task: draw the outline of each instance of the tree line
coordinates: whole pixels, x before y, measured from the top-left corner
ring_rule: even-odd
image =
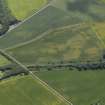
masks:
[[[30,70],[30,71],[35,72],[47,70],[47,71],[56,70],[68,70],[66,69],[73,70],[77,70],[79,71],[86,70],[84,71],[89,70],[105,70],[105,60],[103,59],[101,60],[99,60],[95,62],[90,61],[84,62],[79,62],[81,61],[77,62],[71,61],[66,62],[68,61],[64,62],[66,61],[61,61],[57,63],[53,63],[49,62],[46,64],[30,65],[26,67]],[[4,74],[2,78],[0,79],[4,79],[9,77],[18,75],[22,74],[26,75],[30,72],[28,72],[25,70],[21,68],[16,66],[17,65],[12,64],[11,65],[3,66],[5,67],[0,67],[0,71]]]
[[[8,4],[6,0],[0,0],[0,35],[4,34],[9,30],[9,26],[12,25],[13,25],[19,22],[12,14],[9,8],[8,9]]]

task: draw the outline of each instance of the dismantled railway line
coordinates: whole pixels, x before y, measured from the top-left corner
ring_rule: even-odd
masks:
[[[14,76],[22,73],[23,74],[24,72],[25,75],[30,74],[33,79],[37,81],[37,83],[39,83],[41,85],[51,93],[63,102],[65,102],[66,105],[73,105],[72,102],[67,100],[67,99],[54,89],[45,82],[38,77],[24,65],[17,60],[13,57],[7,54],[4,50],[0,49],[0,53],[5,56],[5,57],[13,62],[21,67],[23,70],[21,70],[21,73],[19,73],[15,74],[15,73],[11,75]],[[1,78],[0,78],[1,81],[3,79]],[[10,77],[9,74],[8,77]],[[3,77],[4,79],[6,78],[4,77]]]
[[[57,70],[55,69],[60,70],[64,69],[75,70],[81,71],[84,70],[100,70],[98,69],[103,70],[105,69],[105,61],[103,60],[104,61],[99,60],[101,61],[93,62],[84,62],[86,63],[82,62],[77,62],[79,63],[73,62],[67,62],[53,63],[44,64],[34,65],[27,65],[27,68],[32,72],[36,72],[46,70],[46,71]],[[13,68],[12,65],[8,66],[10,65],[4,67],[0,67],[0,71],[4,72],[8,71],[13,72]],[[8,76],[6,78],[17,75],[24,73],[23,71],[17,72],[16,70],[16,74],[14,71],[13,75],[11,72],[9,75],[5,75]],[[5,79],[5,77],[2,78]]]

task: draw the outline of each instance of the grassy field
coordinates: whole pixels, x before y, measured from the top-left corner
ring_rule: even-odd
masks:
[[[79,18],[86,22],[87,21],[92,21],[96,22],[97,21],[105,21],[105,12],[104,14],[105,6],[105,0],[99,0],[101,1],[97,0],[93,0],[95,1],[90,0],[86,1],[88,0],[54,0],[53,2],[53,6],[54,6],[61,9],[62,10],[68,12],[70,15],[76,17],[74,18]]]
[[[43,10],[39,12],[39,13],[28,20],[23,24],[15,29],[11,31],[4,35],[6,36],[0,39],[0,45],[3,45],[1,46],[0,47],[1,48],[5,48],[9,47],[13,45],[20,44],[24,42],[28,41],[40,35],[44,32],[48,31],[50,29],[54,29],[54,28],[63,26],[76,24],[85,22],[86,23],[90,22],[94,20],[95,22],[98,21],[104,22],[104,13],[100,11],[104,10],[104,6],[99,6],[103,4],[101,4],[98,6],[93,6],[93,14],[91,13],[92,17],[91,15],[89,19],[89,15],[86,11],[87,14],[83,13],[82,14],[79,8],[80,8],[79,6],[78,9],[78,13],[75,11],[77,10],[73,11],[75,8],[71,7],[73,8],[68,12],[61,9],[63,8],[58,8],[59,6],[58,7],[54,5],[55,3],[47,7]],[[67,0],[58,1],[60,0],[58,0],[57,3],[58,4],[62,3],[62,4],[66,5]],[[95,16],[93,15],[96,15],[96,17],[100,16],[99,19],[95,19]],[[93,4],[91,4],[88,8],[92,7]],[[95,9],[96,7],[97,11],[95,13]],[[85,9],[85,7],[83,7],[81,8]],[[8,42],[8,44],[6,43],[4,42]],[[90,0],[89,0],[89,4],[90,2]],[[90,12],[92,11],[91,9]],[[12,0],[8,0],[10,1]],[[23,2],[22,0],[21,2]],[[11,4],[13,4],[12,2]],[[98,10],[98,14],[97,12]]]
[[[96,31],[98,36],[99,36],[103,43],[104,42],[105,44],[105,22],[98,22],[100,23],[95,23],[93,26],[95,30]],[[105,47],[105,46],[104,45],[104,47]]]
[[[104,92],[105,86],[105,81],[104,83],[105,75],[105,71],[84,71],[78,72],[80,71],[73,71],[66,70],[62,71],[49,71],[36,73],[36,75],[40,77],[41,79],[45,81],[51,86],[63,95],[75,105],[90,105],[97,102],[98,101],[103,98],[105,98],[105,90]],[[104,105],[105,103],[103,104],[101,105]],[[103,99],[102,101],[104,101]]]
[[[23,42],[28,41],[38,36],[44,32],[45,32],[50,29],[54,29],[54,28],[68,25],[77,24],[83,22],[89,23],[87,22],[91,21],[90,22],[94,20],[94,22],[104,22],[105,17],[104,14],[104,10],[103,12],[105,5],[104,7],[104,3],[99,2],[96,0],[91,4],[91,1],[89,0],[88,7],[83,6],[82,4],[84,3],[86,6],[87,2],[86,0],[83,3],[79,1],[77,3],[79,2],[80,6],[77,7],[79,8],[74,8],[76,5],[76,3],[72,4],[72,2],[68,3],[71,5],[71,4],[75,6],[70,6],[72,7],[67,13],[67,10],[65,11],[61,9],[64,7],[60,8],[57,4],[59,4],[61,6],[60,4],[64,4],[65,8],[67,9],[67,6],[68,0],[57,0],[48,7],[47,7],[43,10],[38,13],[38,14],[34,16],[23,24],[17,28],[7,33],[4,37],[0,39],[0,48],[5,48],[9,47],[13,45],[20,44]],[[86,12],[81,11],[82,9],[86,11]],[[13,2],[17,1],[15,0],[13,0]],[[10,3],[10,4],[14,4],[15,3]],[[8,42],[8,44],[6,43],[4,42]],[[37,1],[32,1],[35,2]],[[89,11],[86,10],[88,9]],[[12,0],[8,0],[10,1]],[[21,2],[23,2],[22,0]],[[32,4],[34,4],[33,2]],[[96,4],[97,2],[97,6]],[[14,8],[13,10],[15,10]],[[16,4],[17,6],[17,3]]]
[[[45,88],[39,83],[30,76],[25,76],[27,77],[21,77],[11,78],[10,80],[6,80],[2,82],[0,82],[0,104],[3,105],[68,105],[63,102],[63,101],[58,98]]]
[[[19,1],[15,0],[6,0],[8,4],[8,6],[12,12],[12,13],[17,19],[22,20],[27,17],[33,14],[34,12],[35,14],[35,10],[36,11],[46,4],[47,2],[47,0],[17,0]]]
[[[56,30],[50,33],[49,33],[41,39],[36,41],[33,41],[27,44],[16,48],[8,49],[7,52],[21,62],[25,64],[36,64],[52,62],[66,61],[75,60],[91,60],[95,61],[100,59],[102,52],[102,47],[100,42],[96,35],[96,34],[92,29],[92,28],[86,25],[79,25],[81,26],[73,27],[64,27],[60,29],[56,29]],[[28,48],[28,52],[27,50]]]
[[[47,30],[52,29],[58,26],[60,26],[64,23],[65,25],[65,20],[67,15],[65,12],[63,12],[60,10],[53,7],[51,7],[49,6],[38,14],[34,16],[30,19],[24,23],[22,25],[7,33],[4,37],[0,38],[0,48],[5,48],[13,46],[17,44],[20,44],[27,41],[32,40],[34,38],[35,38],[44,32],[49,31]],[[62,23],[61,24],[62,19],[64,22]],[[51,20],[53,19],[54,21]],[[61,20],[60,18],[61,16]],[[69,20],[69,17],[68,18]],[[7,42],[9,43],[6,43]]]
[[[104,11],[105,9],[105,5],[104,0],[99,1],[97,0],[54,0],[51,5],[47,7],[13,30],[9,31],[4,37],[0,38],[0,49],[5,49],[6,52],[15,58],[20,62],[26,65],[39,64],[47,64],[48,62],[52,62],[56,63],[60,61],[68,61],[73,60],[77,61],[84,60],[90,60],[95,61],[99,60],[102,56],[103,50],[105,46],[102,42],[102,40],[105,41],[105,15]],[[90,105],[105,97],[105,85],[104,78],[105,80],[104,70],[94,71],[89,70],[80,72],[75,70],[73,71],[68,71],[66,70],[62,71],[50,71],[40,72],[36,73],[38,76],[59,92],[75,105]],[[62,101],[60,100],[47,90],[35,80],[34,80],[29,76],[25,76],[27,77],[17,79],[9,80],[0,83],[0,104],[5,105],[63,105],[67,105]],[[40,8],[45,5],[47,0],[42,0],[38,1],[34,0],[22,0],[17,2],[16,0],[8,0],[8,4],[14,16],[21,20],[27,17],[31,14],[36,10],[36,11]],[[0,64],[3,65],[7,62],[4,58],[0,57]],[[16,70],[20,70],[20,68],[18,69],[14,67]],[[7,98],[7,101],[3,100]],[[101,103],[105,103],[104,101]]]
[[[4,56],[0,55],[0,66],[4,66],[11,63],[10,62],[10,61],[5,58]]]

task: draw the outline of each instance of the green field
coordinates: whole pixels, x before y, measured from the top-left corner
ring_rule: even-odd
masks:
[[[53,7],[48,6],[47,8],[42,11],[38,14],[34,16],[30,19],[25,22],[18,27],[11,31],[6,34],[5,35],[4,37],[0,38],[0,48],[5,48],[10,47],[15,45],[20,44],[27,41],[32,40],[34,38],[35,38],[44,32],[49,31],[47,30],[52,29],[58,26],[60,26],[64,23],[65,24],[66,13],[61,11],[62,10],[57,9]],[[62,19],[65,22],[61,23]],[[55,22],[53,21],[51,20],[54,19],[55,21]],[[62,17],[61,18],[61,19],[58,18]],[[68,25],[67,21],[66,22]],[[52,23],[54,22],[54,24]],[[69,20],[69,17],[68,18]],[[6,43],[7,42],[9,43]]]
[[[102,50],[103,47],[102,47],[100,42],[95,33],[90,26],[81,24],[81,25],[77,26],[79,25],[73,27],[69,26],[70,27],[65,27],[59,28],[54,31],[50,33],[45,34],[45,36],[40,39],[36,41],[36,40],[29,43],[25,45],[19,47],[13,48],[6,50],[10,55],[14,57],[21,62],[25,64],[31,65],[32,64],[45,64],[49,62],[53,62],[55,63],[61,61],[68,61],[77,60],[75,61],[84,60],[82,61],[90,60],[95,61],[100,59],[101,58]],[[28,48],[28,52],[27,50]]]
[[[4,56],[0,55],[0,66],[4,66],[11,63],[10,62],[10,61],[5,58]]]
[[[81,61],[91,61],[96,62],[102,60],[102,57],[105,59],[103,55],[105,47],[105,0],[54,0],[46,7],[35,15],[34,15],[29,19],[25,21],[17,27],[10,31],[0,38],[0,49],[4,50],[13,57],[21,63],[29,66],[33,65],[42,64],[55,64],[64,62],[75,61],[79,63]],[[104,83],[105,77],[105,72],[103,69],[99,70],[87,70],[82,71],[74,70],[68,70],[65,68],[56,70],[52,69],[52,71],[48,71],[42,68],[41,71],[35,73],[37,76],[47,83],[53,88],[59,92],[64,97],[75,105],[94,105],[97,101],[102,100],[100,104],[105,105],[105,81]],[[12,78],[0,82],[0,104],[3,105],[67,105],[67,103],[58,96],[51,91],[39,81],[32,79],[30,75],[27,76]],[[47,4],[47,0],[7,0],[8,6],[12,13],[17,19],[22,20],[36,12]],[[7,72],[7,74],[16,72],[23,70],[20,65],[14,64],[17,62],[12,62],[14,63],[9,65],[12,67],[12,71]],[[0,65],[4,66],[10,63],[4,56],[0,56]],[[0,77],[2,74],[0,71]]]
[[[105,98],[105,90],[104,92],[105,86],[105,81],[104,83],[105,77],[105,71],[80,71],[82,72],[76,71],[71,71],[66,70],[62,71],[52,71],[40,72],[36,73],[41,79],[45,81],[51,86],[59,92],[69,100],[75,105],[90,105],[97,102],[98,101],[103,98]],[[104,105],[105,103],[103,104],[101,105]]]
[[[69,9],[71,10],[67,12],[67,9],[66,11],[62,10],[63,6],[62,8],[57,8],[60,6],[55,5],[55,3],[57,4],[61,4],[61,3],[65,5],[66,7],[64,8],[68,8],[67,7],[66,3],[67,5],[68,0],[64,0],[60,1],[59,0],[54,3],[53,3],[28,20],[22,24],[22,25],[11,31],[4,35],[6,36],[2,38],[1,37],[0,42],[0,48],[5,48],[9,47],[13,45],[21,44],[22,43],[30,40],[40,35],[44,32],[48,31],[50,29],[54,29],[54,28],[63,26],[76,24],[86,22],[84,23],[95,22],[104,22],[104,12],[101,10],[104,10],[104,6],[100,6],[105,4],[101,4],[96,0],[96,3],[100,5],[97,6],[93,4],[90,4],[92,2],[89,0],[89,4],[88,8],[89,8],[89,14],[87,10],[86,13],[83,13],[80,11],[81,7],[77,7],[78,11],[76,13],[76,9],[75,11],[72,11],[76,8]],[[86,5],[86,0],[84,1],[85,5]],[[91,9],[92,5],[93,5],[92,11]],[[82,7],[82,9],[85,9],[85,7]],[[95,18],[95,14],[96,16],[98,19]],[[8,42],[8,44],[6,43],[4,42]],[[93,13],[90,13],[91,12]],[[101,17],[98,17],[99,16]]]
[[[27,76],[23,77],[18,77],[10,79],[11,80],[6,80],[2,82],[0,82],[0,104],[3,105],[69,105],[65,103],[64,104],[63,100],[61,100],[57,97],[54,95],[49,91],[37,82],[38,81],[34,79],[33,80],[31,76]]]
[[[17,0],[19,1],[15,0],[7,0],[8,6],[12,12],[12,13],[17,19],[21,20],[33,14],[34,12],[35,14],[35,10],[36,11],[46,4],[47,0]]]
[[[105,43],[105,22],[97,22],[99,23],[95,23],[93,26],[98,36],[101,40],[103,43],[104,45]],[[105,49],[105,44],[104,47]]]
[[[62,10],[67,12],[72,16],[77,19],[78,18],[79,18],[86,22],[87,20],[87,22],[89,21],[94,22],[99,21],[103,22],[101,21],[105,21],[105,12],[104,14],[105,6],[105,0],[92,0],[94,1],[90,0],[54,0],[53,2],[53,6],[54,6],[61,9]]]

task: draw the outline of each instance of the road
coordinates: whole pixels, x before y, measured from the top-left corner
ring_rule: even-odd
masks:
[[[9,55],[4,51],[0,49],[0,53],[4,55],[5,55],[5,57],[9,59],[15,63],[21,66],[24,70],[28,71],[34,80],[38,82],[36,83],[39,83],[41,85],[47,90],[59,99],[64,102],[65,102],[65,105],[74,105],[64,97],[54,89],[45,82],[43,81],[38,77],[34,74],[32,73],[34,72],[29,71],[29,69],[17,60],[13,57]]]

